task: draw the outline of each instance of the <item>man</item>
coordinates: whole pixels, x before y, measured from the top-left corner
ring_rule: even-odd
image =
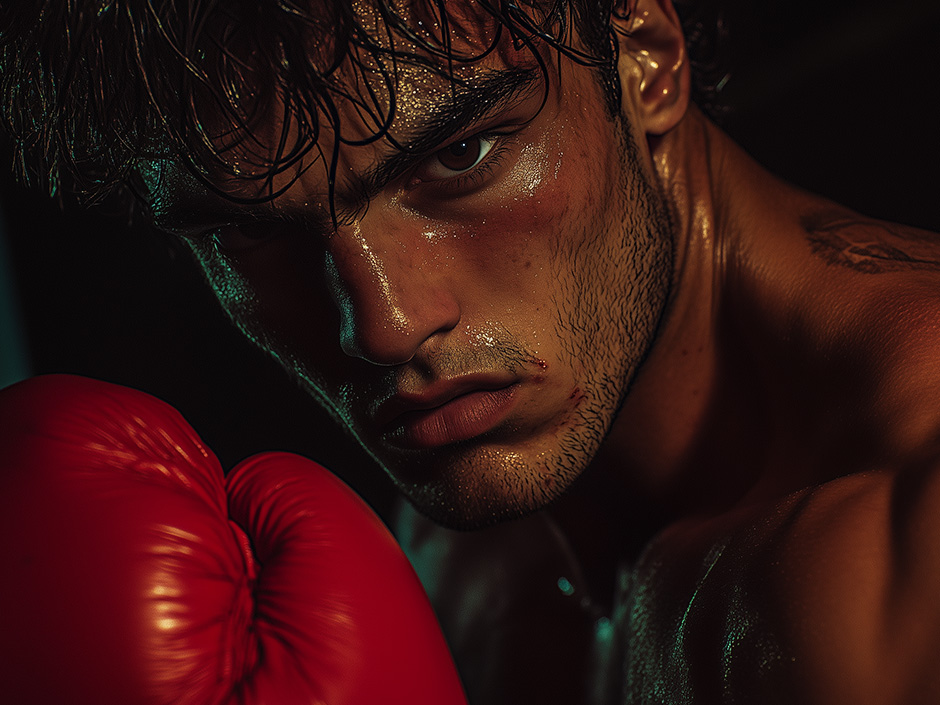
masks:
[[[368,2],[339,17],[318,6],[275,45],[288,72],[306,55],[309,69],[331,77],[307,92],[265,92],[265,49],[234,23],[218,56],[247,59],[242,85],[199,71],[133,85],[163,110],[161,88],[192,81],[193,114],[134,123],[142,142],[115,141],[103,179],[137,178],[159,226],[185,237],[235,324],[291,371],[379,461],[418,510],[447,527],[474,528],[545,511],[505,532],[524,548],[495,553],[526,556],[552,577],[558,560],[566,577],[541,598],[537,573],[506,580],[535,606],[576,594],[585,613],[556,618],[584,661],[566,670],[566,684],[634,702],[934,702],[939,696],[931,662],[935,636],[935,429],[937,248],[926,233],[872,221],[784,185],[758,168],[689,103],[690,75],[680,23],[668,1],[640,0],[592,19],[588,3],[554,15],[542,9],[454,4],[441,15],[419,3],[382,16]],[[530,615],[508,609],[499,635],[481,633],[487,617],[489,576],[454,579],[476,540],[441,536],[405,515],[403,540],[418,553],[450,544],[431,585],[459,659],[465,642],[481,702],[515,701],[512,654],[523,664],[531,654],[475,653],[483,636],[516,646]],[[335,45],[324,39],[324,28],[347,27]],[[541,636],[527,646],[558,656]],[[464,609],[476,598],[481,622]],[[535,658],[535,673],[556,673]],[[593,639],[599,658],[584,658]]]

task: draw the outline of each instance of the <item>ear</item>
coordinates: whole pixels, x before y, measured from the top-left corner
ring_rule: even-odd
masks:
[[[687,110],[690,92],[690,69],[681,24],[670,0],[616,0],[611,22],[619,44],[618,72],[621,80],[624,113],[638,121],[638,126],[650,136],[661,135],[675,126]]]

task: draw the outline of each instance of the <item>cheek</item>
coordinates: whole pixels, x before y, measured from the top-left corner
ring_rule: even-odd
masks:
[[[600,124],[585,124],[575,130],[562,119],[556,125],[543,131],[539,139],[524,145],[507,173],[466,207],[460,208],[459,215],[469,228],[477,227],[485,234],[488,246],[502,248],[510,252],[529,249],[534,253],[549,250],[561,237],[568,238],[586,229],[603,207],[601,194],[608,193],[607,184],[617,168],[615,150],[609,149],[614,142]]]
[[[212,245],[188,243],[191,251],[204,274],[206,280],[223,309],[236,325],[251,339],[258,343],[252,320],[256,314],[258,298],[253,287],[231,260],[219,254]]]
[[[449,226],[460,249],[456,257],[474,265],[474,280],[485,284],[485,294],[504,305],[498,312],[505,313],[505,304],[526,304],[525,315],[530,317],[551,303],[550,299],[559,285],[558,275],[566,275],[565,263],[559,261],[566,253],[578,248],[578,241],[593,238],[600,228],[601,217],[606,210],[607,181],[597,177],[600,172],[608,180],[615,170],[612,163],[591,158],[585,143],[579,143],[563,152],[556,145],[571,143],[565,129],[551,130],[542,140],[524,146],[510,170],[491,186],[455,211],[456,217]]]

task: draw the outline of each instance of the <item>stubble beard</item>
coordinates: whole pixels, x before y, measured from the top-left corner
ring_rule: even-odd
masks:
[[[570,219],[581,225],[556,234],[551,276],[562,285],[551,301],[556,314],[554,329],[562,350],[561,365],[577,372],[579,400],[559,426],[559,432],[539,451],[518,452],[497,448],[475,448],[452,458],[444,481],[421,485],[398,486],[419,511],[443,526],[456,529],[476,529],[528,515],[559,499],[588,466],[604,441],[656,336],[669,292],[673,257],[673,222],[661,192],[640,169],[638,149],[625,127],[621,125],[621,170],[618,178],[610,178],[607,190],[590,216]]]

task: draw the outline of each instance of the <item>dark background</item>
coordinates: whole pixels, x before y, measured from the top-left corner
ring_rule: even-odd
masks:
[[[19,340],[27,373],[72,372],[128,385],[150,392],[178,407],[227,466],[259,450],[284,449],[312,456],[338,472],[384,514],[391,487],[366,457],[334,430],[324,415],[275,364],[245,342],[223,316],[197,271],[177,244],[142,227],[127,228],[125,218],[68,206],[62,210],[41,194],[18,187],[9,176],[9,152],[0,141],[0,216],[6,225],[7,270],[0,281],[11,293],[20,334],[0,325],[0,357],[15,360]],[[730,80],[723,94],[731,110],[722,124],[755,158],[786,179],[832,198],[866,214],[940,231],[940,3],[936,0],[797,2],[728,2]]]

